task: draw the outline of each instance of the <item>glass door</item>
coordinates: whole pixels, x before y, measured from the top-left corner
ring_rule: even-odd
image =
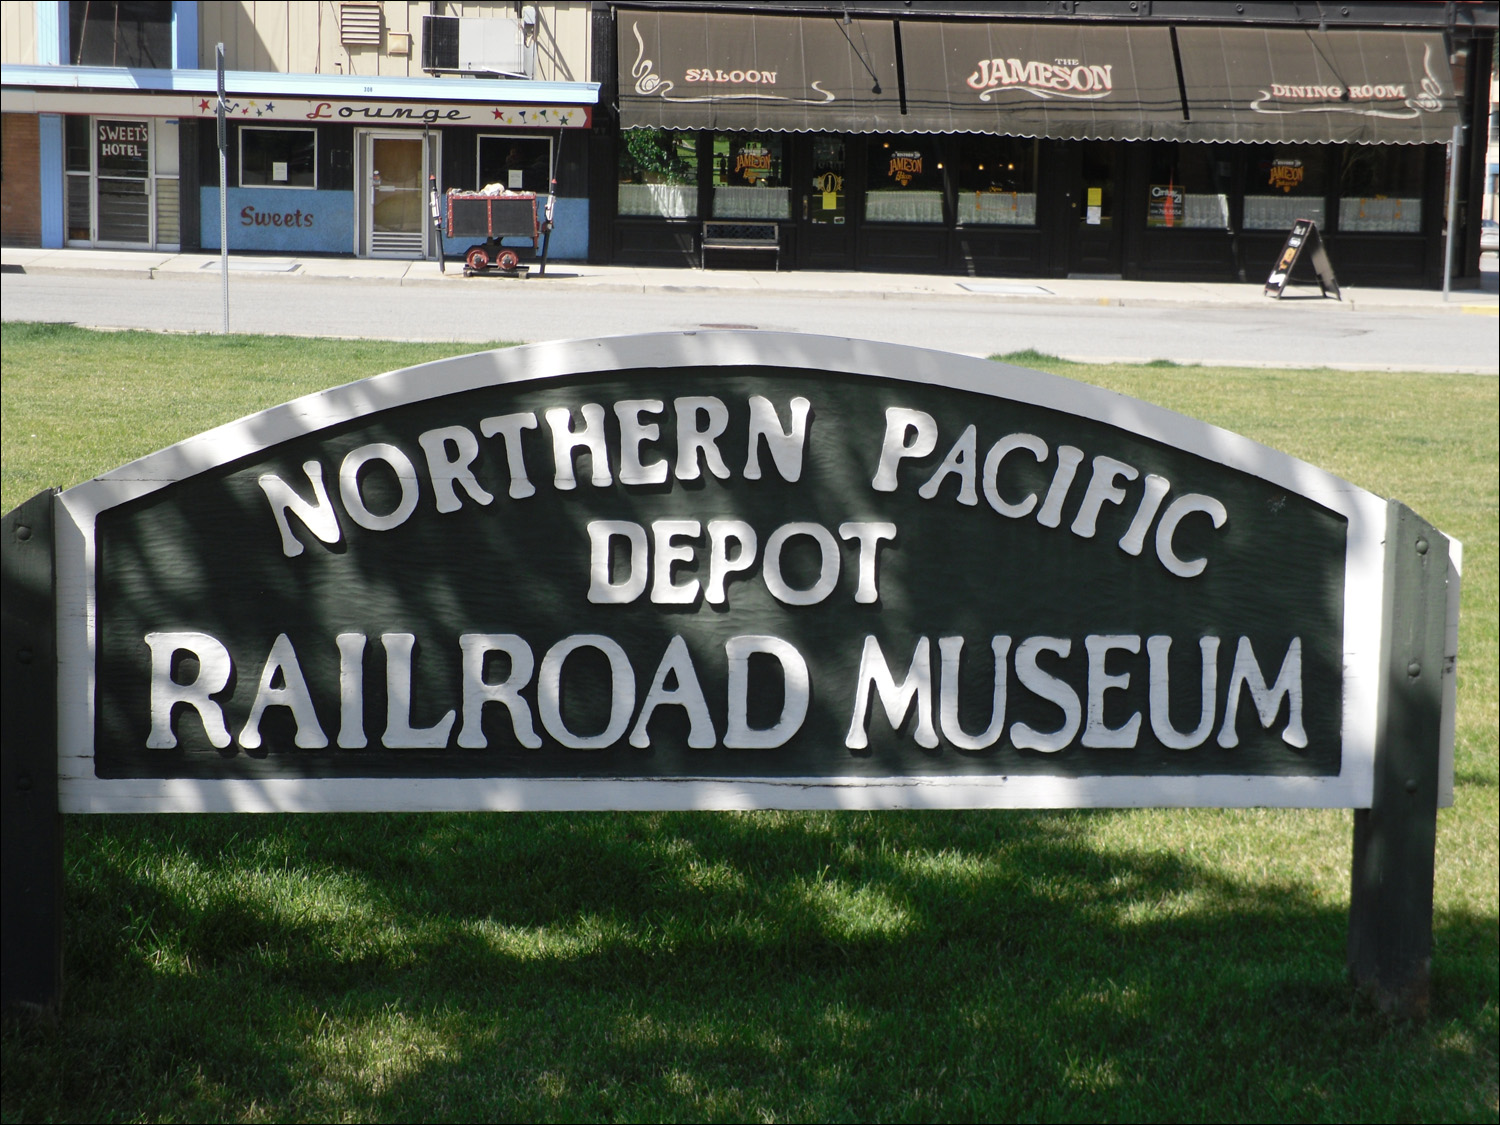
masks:
[[[844,270],[853,268],[855,227],[850,206],[854,185],[849,177],[848,144],[843,137],[825,135],[797,136],[798,153],[797,198],[793,204],[797,218],[797,267],[811,269]]]
[[[1122,149],[1120,143],[1085,141],[1068,146],[1073,149],[1066,173],[1071,182],[1067,196],[1069,207],[1065,220],[1070,234],[1068,268],[1070,274],[1119,277],[1122,270],[1122,215],[1118,213],[1122,197],[1118,181],[1123,164]]]
[[[174,119],[116,118],[69,115],[64,118],[64,195],[65,237],[66,245],[175,250],[180,244],[178,122]]]
[[[372,257],[418,258],[425,257],[428,241],[428,221],[426,170],[426,146],[421,135],[366,133],[361,147],[364,194],[362,253]]]
[[[151,122],[147,119],[125,119],[97,118],[93,127],[95,151],[95,232],[93,240],[96,245],[122,247],[149,247],[153,245],[151,175]]]

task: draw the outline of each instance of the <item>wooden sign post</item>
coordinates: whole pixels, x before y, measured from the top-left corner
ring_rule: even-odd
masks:
[[[31,766],[33,815],[127,811],[987,808],[1189,806],[1359,808],[1350,961],[1357,978],[1402,1011],[1424,1003],[1431,909],[1432,837],[1440,792],[1447,623],[1458,592],[1449,541],[1406,510],[1250,440],[1119,395],[1031,371],[921,349],[776,333],[688,333],[551,344],[460,357],[321,392],[196,437],[5,517],[6,632],[35,636],[26,684],[5,697],[43,699],[55,683],[55,800]],[[51,726],[17,739],[7,710],[5,788],[12,802],[17,743],[47,742]],[[38,852],[6,846],[6,884],[35,877]]]

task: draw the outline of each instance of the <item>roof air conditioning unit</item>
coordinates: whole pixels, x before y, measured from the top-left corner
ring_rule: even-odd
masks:
[[[479,18],[424,15],[423,69],[434,72],[452,72],[494,77],[533,78],[535,69],[534,40],[528,43],[524,21],[514,18]]]
[[[459,45],[459,17],[423,15],[422,66],[425,71],[456,71],[458,67]]]

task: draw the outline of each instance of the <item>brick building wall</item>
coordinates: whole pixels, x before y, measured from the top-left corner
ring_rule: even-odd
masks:
[[[35,114],[3,114],[3,133],[0,137],[0,246],[39,246],[41,242],[41,214],[38,119]]]

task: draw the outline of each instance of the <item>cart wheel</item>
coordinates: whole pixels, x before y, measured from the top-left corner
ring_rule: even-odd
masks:
[[[516,251],[509,249],[504,249],[498,254],[497,264],[500,269],[508,272],[513,271],[519,266],[519,256]]]
[[[487,270],[490,265],[489,255],[483,246],[475,246],[468,250],[465,257],[467,267],[477,272]]]

